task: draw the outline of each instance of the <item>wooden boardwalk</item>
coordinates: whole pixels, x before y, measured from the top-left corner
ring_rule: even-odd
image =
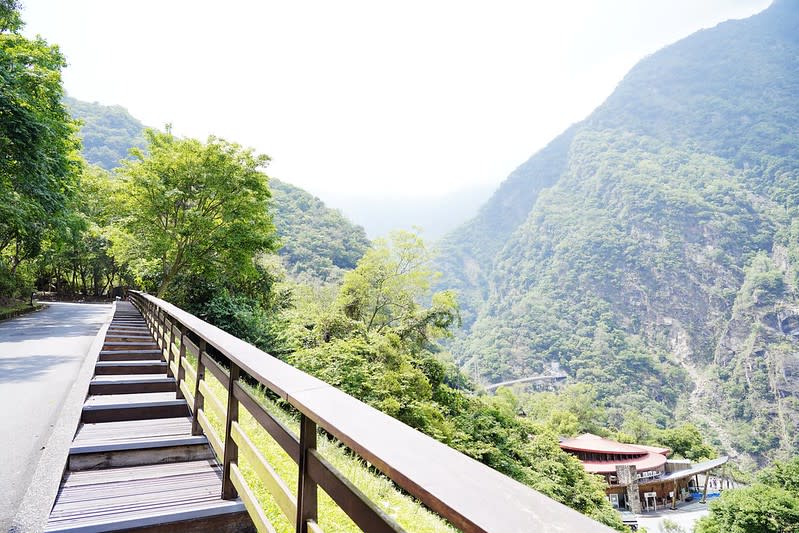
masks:
[[[137,310],[127,302],[118,302],[116,312],[107,333],[83,409],[81,421],[70,449],[68,464],[45,531],[79,531],[251,531],[252,523],[241,500],[221,500],[222,473],[205,436],[193,435],[189,407],[184,399],[178,398],[175,379],[167,375],[167,365],[145,322]]]

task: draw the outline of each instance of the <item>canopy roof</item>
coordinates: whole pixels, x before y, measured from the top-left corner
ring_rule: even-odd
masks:
[[[728,456],[723,456],[718,458],[693,465],[691,468],[677,471],[666,474],[650,481],[639,480],[639,486],[643,487],[690,477],[702,473],[712,470],[728,462]]]
[[[595,474],[616,474],[616,466],[621,465],[634,465],[637,472],[649,471],[657,469],[663,466],[667,460],[664,455],[646,452],[646,454],[635,459],[612,461],[581,461],[587,472]]]
[[[565,439],[560,442],[560,447],[565,450],[596,453],[638,455],[643,456],[649,453],[659,454],[665,456],[670,453],[670,449],[666,448],[641,445],[626,444],[603,438],[593,434],[587,433],[571,439]]]

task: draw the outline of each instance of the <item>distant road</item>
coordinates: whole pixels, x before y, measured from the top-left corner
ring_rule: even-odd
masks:
[[[26,491],[64,400],[71,388],[80,368],[97,333],[111,309],[111,305],[98,304],[50,303],[47,309],[0,323],[0,455],[0,531],[7,531]]]
[[[557,380],[566,379],[568,374],[562,373],[558,373],[556,374],[544,374],[526,377],[502,382],[488,385],[487,384],[484,388],[488,391],[495,389],[501,386],[506,386],[521,383],[532,382],[536,381]]]

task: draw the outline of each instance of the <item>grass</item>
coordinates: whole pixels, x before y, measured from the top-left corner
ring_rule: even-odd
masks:
[[[40,308],[42,304],[35,303],[32,307],[29,301],[5,300],[0,305],[0,320],[12,317],[22,313]]]
[[[442,532],[453,532],[457,530],[411,497],[399,490],[390,479],[369,468],[365,461],[354,455],[340,443],[319,434],[317,441],[317,448],[321,455],[384,512],[390,516],[406,530],[423,533]],[[296,497],[298,469],[296,464],[252,416],[244,407],[240,406],[239,423],[247,435]],[[268,490],[261,481],[244,454],[239,454],[239,467],[272,524],[278,533],[289,533],[295,531],[293,519],[287,519]],[[318,492],[318,507],[319,525],[327,532],[355,533],[361,531],[321,488]],[[293,432],[295,436],[299,434],[299,419],[268,398],[263,389],[250,388],[251,394],[278,420]],[[205,372],[205,380],[217,399],[225,406],[227,402],[227,393],[224,387],[210,372]],[[217,435],[224,435],[224,419],[218,416],[209,407],[206,414]],[[196,369],[196,358],[189,355],[190,364]],[[194,391],[194,381],[187,376],[188,383]]]

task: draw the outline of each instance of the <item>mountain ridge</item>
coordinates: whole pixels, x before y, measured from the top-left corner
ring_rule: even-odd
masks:
[[[443,239],[442,283],[461,290],[467,332],[453,342],[453,353],[478,379],[494,382],[539,371],[556,362],[576,381],[594,384],[610,410],[610,424],[621,429],[634,409],[662,427],[673,417],[696,420],[715,432],[691,404],[691,392],[702,388],[702,408],[728,418],[721,441],[733,444],[742,464],[749,465],[780,457],[799,443],[799,361],[794,344],[765,318],[797,305],[798,227],[791,221],[797,210],[799,118],[799,3],[781,2],[748,19],[726,22],[696,33],[645,58],[634,67],[602,105],[520,166],[484,205],[477,217]],[[524,215],[509,209],[502,225],[486,214],[510,205],[521,209],[528,200],[534,202]]]

